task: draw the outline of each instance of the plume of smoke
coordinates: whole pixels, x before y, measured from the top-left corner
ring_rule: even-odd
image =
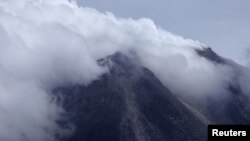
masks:
[[[11,141],[45,141],[56,140],[56,135],[66,132],[55,123],[61,118],[62,109],[57,106],[50,93],[51,89],[60,85],[81,83],[79,84],[87,84],[96,78],[105,71],[96,64],[96,60],[89,53],[84,37],[74,32],[68,27],[64,25],[62,21],[55,19],[67,13],[71,16],[72,5],[66,1],[30,1],[26,0],[16,1],[13,0],[9,1],[1,1],[0,16],[0,39],[1,43],[0,50],[0,127],[0,140]],[[50,17],[50,12],[55,14]],[[61,11],[65,11],[65,13],[58,13]]]
[[[142,65],[152,70],[159,79],[172,91],[176,93],[201,97],[218,92],[225,92],[226,83],[231,81],[232,77],[232,68],[225,65],[221,65],[213,63],[199,56],[195,53],[194,49],[201,49],[205,46],[197,41],[186,39],[172,34],[158,27],[149,19],[142,18],[138,20],[117,18],[110,13],[103,14],[91,8],[82,8],[73,3],[66,0],[0,0],[0,81],[0,140],[13,141],[33,141],[56,140],[55,135],[63,132],[56,123],[62,111],[53,100],[53,97],[49,94],[52,89],[60,85],[75,84],[89,84],[107,70],[98,66],[96,60],[112,54],[117,51],[126,52],[130,50],[134,50],[138,56]]]

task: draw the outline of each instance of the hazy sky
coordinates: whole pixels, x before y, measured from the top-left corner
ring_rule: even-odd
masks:
[[[246,64],[245,50],[250,47],[250,0],[122,0],[78,0],[79,4],[83,6],[92,7],[102,12],[109,11],[113,13],[117,16],[126,18],[131,17],[136,19],[141,17],[145,17],[153,19],[157,25],[175,34],[181,35],[187,38],[198,40],[210,46],[218,53],[223,56],[233,59],[242,64]]]

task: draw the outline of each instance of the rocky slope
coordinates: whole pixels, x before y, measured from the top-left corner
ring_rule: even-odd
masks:
[[[228,89],[233,93],[231,100],[226,104],[220,101],[211,100],[205,104],[199,104],[200,108],[195,107],[196,102],[191,103],[172,94],[168,88],[162,85],[152,72],[138,63],[135,58],[129,57],[121,53],[116,53],[98,61],[99,65],[109,68],[109,73],[104,74],[100,79],[95,81],[88,86],[78,85],[64,87],[60,87],[54,90],[54,94],[61,97],[62,105],[67,112],[69,122],[74,125],[75,129],[74,133],[65,141],[155,141],[199,141],[206,140],[206,125],[211,123],[215,124],[224,123],[250,123],[249,109],[244,108],[247,100],[236,85],[229,85]],[[227,61],[214,53],[210,48],[196,51],[201,56],[216,63],[224,63]],[[219,107],[223,107],[223,112],[216,110]]]

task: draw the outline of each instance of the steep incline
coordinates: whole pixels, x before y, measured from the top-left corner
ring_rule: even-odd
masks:
[[[80,85],[57,88],[54,93],[63,97],[63,106],[70,115],[69,118],[70,122],[75,125],[75,133],[66,141],[83,141],[81,140],[93,141],[164,141],[168,140],[175,141],[193,141],[197,140],[201,141],[206,138],[206,126],[191,112],[165,87],[159,81],[150,70],[142,67],[134,60],[120,53],[117,53],[99,61],[99,64],[110,68],[110,72],[104,75],[98,80],[87,86]]]

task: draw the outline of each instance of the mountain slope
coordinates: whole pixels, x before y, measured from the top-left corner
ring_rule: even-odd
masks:
[[[206,48],[202,50],[196,50],[197,54],[217,64],[227,65],[228,66],[232,68],[235,74],[231,83],[227,84],[228,86],[227,88],[228,94],[226,98],[218,100],[216,97],[212,99],[213,98],[207,98],[206,100],[206,104],[202,105],[205,111],[203,114],[212,121],[217,124],[250,124],[250,107],[248,103],[249,99],[249,98],[246,93],[243,92],[238,80],[240,76],[241,70],[240,71],[241,66],[240,66],[235,63],[231,61],[221,57],[214,52],[211,48]],[[216,94],[220,96],[220,93]]]
[[[206,135],[206,126],[191,112],[165,87],[159,81],[150,70],[142,67],[136,62],[128,57],[120,53],[118,53],[98,61],[101,65],[110,67],[110,72],[103,75],[100,79],[95,81],[88,86],[81,85],[57,88],[54,93],[63,97],[63,106],[70,115],[69,119],[75,126],[75,131],[68,141],[78,141],[82,140],[95,141],[101,141],[105,140],[114,141],[164,141],[168,140],[175,141],[185,141],[204,140]]]

